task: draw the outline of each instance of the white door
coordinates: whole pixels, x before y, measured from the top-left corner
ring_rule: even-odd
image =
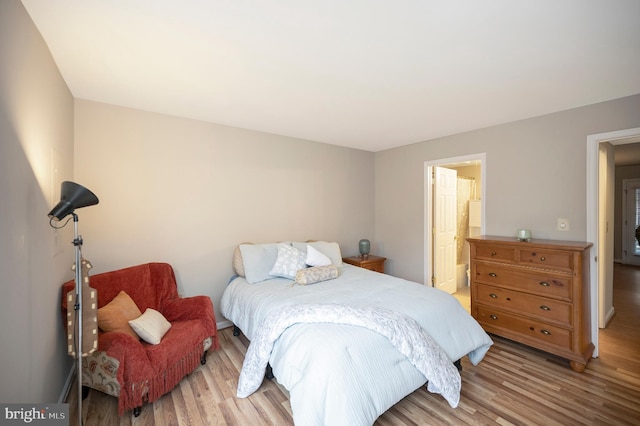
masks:
[[[456,257],[457,183],[457,171],[440,167],[434,167],[433,216],[433,252],[433,286],[449,293],[456,293]]]
[[[635,234],[635,230],[640,224],[640,179],[625,179],[623,182],[623,212],[622,231],[623,235],[622,242],[622,251],[623,263],[627,264],[640,265],[640,246],[637,241]]]

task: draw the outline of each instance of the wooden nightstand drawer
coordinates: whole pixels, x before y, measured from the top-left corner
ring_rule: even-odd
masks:
[[[367,257],[359,256],[344,257],[342,262],[349,264],[367,269],[377,272],[384,273],[384,264],[387,258],[371,255],[365,256]]]

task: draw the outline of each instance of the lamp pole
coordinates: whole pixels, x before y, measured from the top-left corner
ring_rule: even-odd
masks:
[[[76,340],[77,344],[76,348],[77,366],[76,364],[77,384],[78,390],[77,394],[78,402],[77,406],[78,414],[78,426],[82,425],[82,363],[83,339],[82,332],[83,328],[82,315],[82,288],[81,253],[82,239],[78,234],[78,217],[75,213],[71,213],[73,218],[74,226],[74,237],[73,244],[75,248],[75,281],[76,299],[74,307],[76,319],[76,328],[74,331],[76,334]]]

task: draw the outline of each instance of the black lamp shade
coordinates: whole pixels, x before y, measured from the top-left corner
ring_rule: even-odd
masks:
[[[51,211],[48,215],[52,220],[59,221],[68,215],[72,213],[75,209],[94,205],[98,204],[99,201],[96,195],[88,189],[76,183],[69,181],[64,181],[61,185],[61,197],[60,201]]]

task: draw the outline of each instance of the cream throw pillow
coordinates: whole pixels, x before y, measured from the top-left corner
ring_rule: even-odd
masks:
[[[172,326],[161,313],[149,307],[141,316],[133,320],[129,321],[129,324],[141,339],[148,343],[156,345],[159,344],[162,338]]]

